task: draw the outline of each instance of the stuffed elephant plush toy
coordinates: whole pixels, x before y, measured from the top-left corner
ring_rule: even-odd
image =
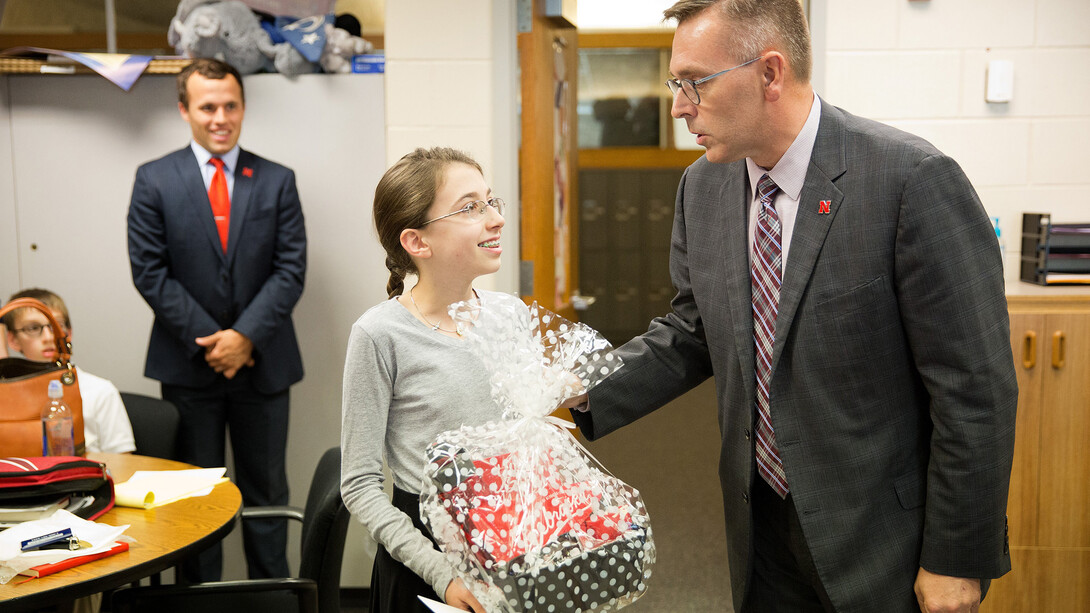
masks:
[[[290,75],[314,72],[315,66],[304,58],[288,43],[274,44],[251,9],[240,0],[181,0],[168,32],[168,41],[181,56],[215,58],[231,64],[243,75],[264,71],[275,71]]]

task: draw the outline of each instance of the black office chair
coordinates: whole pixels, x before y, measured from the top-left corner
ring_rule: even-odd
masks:
[[[340,611],[340,575],[349,514],[340,496],[340,447],[334,447],[325,452],[316,468],[307,499],[305,512],[293,507],[265,507],[242,509],[243,522],[249,518],[285,517],[302,521],[300,577],[295,578],[228,581],[176,586],[128,587],[117,590],[113,596],[113,612],[118,613],[187,613],[195,611],[202,613],[234,613],[241,611],[320,613],[332,613]]]
[[[176,407],[169,401],[140,394],[125,392],[121,392],[121,397],[132,426],[136,447],[135,454],[168,459],[175,459],[175,449],[179,420],[179,413]]]

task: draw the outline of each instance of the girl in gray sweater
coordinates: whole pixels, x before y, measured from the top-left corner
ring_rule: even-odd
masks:
[[[416,596],[440,599],[459,609],[484,613],[482,606],[454,574],[454,567],[437,548],[419,518],[418,501],[427,447],[440,432],[499,419],[501,410],[493,401],[483,363],[466,349],[461,332],[448,313],[449,304],[473,299],[485,304],[504,302],[522,304],[518,297],[472,288],[475,278],[499,270],[504,203],[493,195],[478,164],[463,152],[445,148],[419,149],[403,157],[380,179],[374,198],[374,220],[390,274],[388,300],[366,311],[351,329],[344,375],[342,418],[342,495],[349,510],[362,522],[379,545],[372,576],[370,613],[428,612]],[[384,493],[384,459],[393,480],[393,501]],[[417,274],[417,285],[404,292],[405,275]]]

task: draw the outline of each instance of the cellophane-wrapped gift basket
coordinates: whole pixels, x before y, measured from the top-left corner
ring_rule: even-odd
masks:
[[[649,516],[638,491],[608,473],[569,432],[570,423],[549,415],[561,401],[590,389],[622,365],[606,339],[589,327],[569,322],[534,303],[528,310],[520,305],[461,303],[452,306],[452,313],[471,349],[480,356],[491,375],[492,396],[503,409],[503,419],[442,433],[429,448],[421,499],[421,516],[439,545],[456,567],[458,575],[489,612],[601,612],[617,610],[635,601],[645,592],[655,556]]]

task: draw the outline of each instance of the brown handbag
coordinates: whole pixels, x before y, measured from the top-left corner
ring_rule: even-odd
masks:
[[[40,301],[29,298],[18,298],[0,309],[0,317],[19,308],[35,308],[44,314],[52,327],[56,350],[55,362],[38,362],[12,357],[0,359],[0,457],[19,456],[41,456],[43,449],[43,435],[41,423],[41,410],[49,401],[47,391],[50,380],[61,380],[64,393],[64,400],[72,412],[75,453],[81,456],[85,454],[83,413],[76,368],[71,361],[71,344],[48,307]]]

